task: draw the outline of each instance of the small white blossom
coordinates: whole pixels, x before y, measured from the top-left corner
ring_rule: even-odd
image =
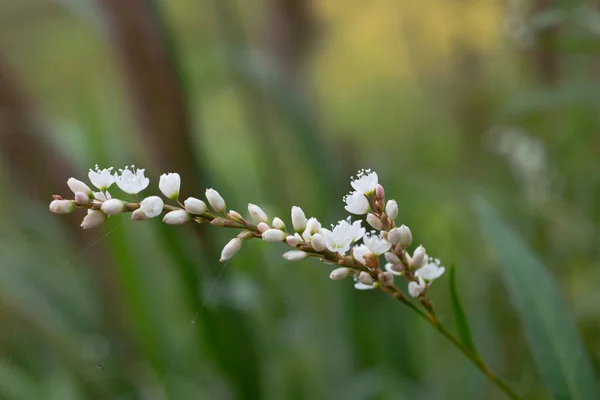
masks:
[[[379,235],[371,233],[372,234],[367,234],[363,237],[363,241],[370,251],[370,252],[376,256],[378,256],[390,250],[391,246],[389,242]]]
[[[375,229],[378,230],[383,230],[383,224],[380,219],[379,217],[372,213],[369,213],[366,219],[369,225]]]
[[[386,271],[398,276],[402,276],[404,272],[404,268],[402,265],[398,264],[386,263],[384,267]]]
[[[241,214],[234,210],[229,210],[227,214],[228,214],[228,216],[234,220],[239,222],[243,222],[244,220],[243,216]]]
[[[354,245],[352,252],[354,259],[360,263],[366,266],[366,263],[365,256],[369,256],[372,254],[367,246],[363,244],[355,246]]]
[[[395,220],[398,214],[398,205],[396,201],[394,200],[389,200],[386,205],[385,210],[385,211],[387,215],[390,219]]]
[[[205,213],[207,210],[207,206],[204,201],[201,200],[193,197],[188,197],[184,202],[184,206],[186,210],[187,211],[191,214],[197,215],[201,215]]]
[[[76,207],[74,201],[70,200],[54,200],[50,203],[49,208],[49,210],[54,213],[59,214],[67,214],[75,211]]]
[[[149,218],[142,209],[137,209],[133,211],[131,215],[131,219],[134,220],[138,221],[145,220]]]
[[[79,192],[83,193],[89,197],[93,196],[93,192],[92,191],[85,183],[74,178],[70,178],[67,180],[67,184],[73,193],[75,194]]]
[[[409,247],[412,243],[412,234],[410,230],[406,225],[402,225],[399,229],[399,239],[398,243],[399,243],[401,247],[405,248]]]
[[[306,227],[303,233],[302,234],[303,239],[308,242],[310,242],[313,235],[317,233],[321,230],[321,224],[316,218],[312,217],[307,221]]]
[[[358,279],[360,283],[367,285],[372,285],[374,281],[372,276],[367,272],[365,271],[361,271],[358,276]]]
[[[248,205],[248,210],[252,218],[256,224],[261,223],[261,222],[268,223],[268,218],[267,214],[258,206],[250,203]]]
[[[368,213],[370,209],[369,201],[362,193],[358,192],[352,192],[344,197],[344,202],[346,203],[345,210],[353,214],[362,215]]]
[[[415,251],[414,251],[409,263],[411,268],[416,269],[417,269],[423,266],[427,261],[426,249],[421,245],[419,245]]]
[[[231,239],[224,247],[221,254],[221,257],[219,261],[223,262],[230,259],[241,249],[242,245],[242,241],[241,239],[236,237],[236,238]]]
[[[211,188],[206,190],[205,194],[208,201],[211,206],[216,212],[221,213],[225,212],[226,208],[226,204],[222,196],[215,190]]]
[[[168,198],[172,200],[176,200],[179,196],[181,180],[179,173],[165,173],[160,176],[159,184],[159,188],[163,195]]]
[[[391,252],[387,252],[386,254],[385,252],[385,258],[388,263],[395,264],[400,264],[401,262],[400,258],[395,254]]]
[[[162,199],[157,196],[151,196],[142,200],[140,204],[140,208],[148,218],[152,218],[158,216],[162,213],[164,207],[164,203]]]
[[[360,282],[356,282],[354,285],[355,289],[360,290],[369,290],[376,289],[379,285],[379,283],[377,282],[372,283],[374,284],[368,285],[364,284]]]
[[[169,212],[164,216],[163,221],[163,222],[167,224],[174,225],[184,224],[190,220],[190,214],[188,213],[184,210],[175,210]]]
[[[369,169],[365,170],[360,170],[357,175],[357,178],[352,177],[351,184],[355,191],[359,192],[367,196],[373,194],[378,184],[378,177],[376,172],[373,172]]]
[[[269,229],[262,233],[262,237],[264,241],[271,242],[277,242],[285,240],[287,235],[285,232],[278,229]]]
[[[426,282],[430,282],[438,278],[445,272],[445,268],[440,265],[440,260],[438,259],[429,258],[428,262],[422,267],[415,272],[415,276],[423,278]]]
[[[266,231],[270,229],[269,225],[263,222],[262,222],[257,225],[257,228],[260,233],[264,233]]]
[[[131,170],[127,167],[119,170],[120,174],[115,177],[115,181],[117,185],[120,189],[126,193],[131,194],[136,194],[143,190],[148,186],[149,182],[149,178],[145,177],[144,173],[145,169],[134,169],[134,166],[131,166]]]
[[[106,218],[106,214],[101,211],[97,210],[92,210],[88,209],[88,214],[84,217],[80,226],[84,229],[90,229],[96,227],[100,225],[104,222]]]
[[[104,169],[100,170],[97,164],[94,170],[90,169],[88,175],[88,176],[93,185],[101,191],[107,190],[115,181],[115,175],[112,173],[113,167],[107,168],[109,169]]]
[[[300,237],[294,235],[290,235],[286,237],[286,243],[291,246],[294,247],[295,247],[302,241]]]
[[[76,192],[74,196],[74,201],[80,205],[86,205],[90,203],[90,195],[89,197],[86,193],[80,192]]]
[[[285,224],[280,218],[276,217],[275,217],[272,224],[274,229],[284,230],[286,229]]]
[[[92,200],[92,203],[95,204],[100,204],[104,201],[109,200],[112,198],[111,194],[107,191],[103,191],[105,192],[94,192],[94,200]]]
[[[337,225],[333,227],[332,231],[325,229],[321,229],[321,234],[324,238],[328,250],[343,255],[348,251],[353,243],[363,237],[365,233],[365,229],[361,227],[361,221],[356,221],[352,224],[349,223],[350,219],[339,221]]]
[[[424,292],[427,287],[427,285],[425,281],[424,281],[422,277],[418,277],[418,283],[413,281],[408,284],[408,289],[410,296],[414,297],[418,297]]]
[[[305,259],[309,256],[306,252],[298,250],[293,250],[287,252],[283,254],[283,258],[287,260],[288,261],[300,261]]]
[[[101,206],[101,209],[105,214],[110,215],[115,215],[120,213],[124,211],[125,209],[125,203],[122,201],[118,199],[111,199],[104,201]]]
[[[317,233],[312,236],[311,240],[311,244],[314,250],[318,252],[321,252],[328,248],[327,247],[326,242],[324,238],[321,234]],[[322,228],[321,233],[323,230]]]
[[[382,286],[392,286],[394,282],[394,274],[390,272],[383,272],[378,274],[378,279],[379,281]]]
[[[297,206],[293,206],[291,210],[291,217],[293,226],[295,231],[299,233],[302,233],[305,229],[307,225],[307,219],[304,212],[301,208]]]
[[[349,275],[352,271],[350,268],[342,267],[333,270],[330,274],[330,279],[335,280],[341,280],[349,276]]]

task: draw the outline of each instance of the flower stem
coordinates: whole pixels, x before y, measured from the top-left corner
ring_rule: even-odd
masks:
[[[474,353],[449,331],[432,312],[426,312],[418,307],[412,302],[406,298],[402,292],[395,286],[389,287],[381,287],[382,290],[403,303],[423,317],[441,334],[465,355],[480,371],[512,400],[524,400],[508,384],[486,365],[479,355]]]

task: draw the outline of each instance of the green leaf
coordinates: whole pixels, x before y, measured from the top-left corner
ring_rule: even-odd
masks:
[[[520,314],[526,336],[541,376],[546,386],[555,398],[579,400],[598,398],[599,391],[588,356],[581,341],[580,336],[553,279],[522,237],[496,215],[492,207],[484,199],[476,198],[474,203],[484,236],[488,239],[494,250],[512,301]]]
[[[464,312],[459,299],[456,287],[456,273],[454,264],[451,264],[449,270],[449,281],[451,302],[456,326],[460,338],[464,345],[470,349],[472,353],[473,353],[479,357],[479,355],[473,340],[465,312]]]

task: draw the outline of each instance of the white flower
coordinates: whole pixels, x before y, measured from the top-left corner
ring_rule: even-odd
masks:
[[[409,263],[411,268],[416,269],[420,268],[421,267],[427,263],[427,259],[426,250],[422,245],[419,245],[415,251],[414,251]]]
[[[115,181],[117,185],[120,189],[126,193],[131,194],[136,194],[143,190],[148,186],[149,182],[149,178],[145,177],[144,173],[145,169],[140,169],[134,170],[133,164],[130,171],[129,167],[125,167],[125,169],[120,169],[120,175],[115,176]]]
[[[285,230],[285,224],[280,218],[276,217],[275,217],[272,224],[274,229]]]
[[[330,279],[335,280],[340,280],[345,278],[350,274],[352,270],[349,268],[344,267],[340,267],[333,270],[330,274]]]
[[[398,205],[396,201],[394,200],[389,200],[386,205],[385,210],[385,212],[389,218],[393,220],[397,218],[398,212]]]
[[[260,233],[264,233],[266,231],[270,229],[269,225],[263,222],[262,222],[257,225],[257,228]]]
[[[75,194],[78,192],[81,192],[85,194],[89,197],[93,196],[93,192],[92,191],[85,183],[74,178],[68,178],[67,183],[72,192]]]
[[[362,264],[366,266],[366,261],[364,257],[372,254],[366,245],[362,244],[360,245],[354,246],[353,249],[352,253],[355,260]]]
[[[320,252],[324,251],[327,247],[326,242],[324,238],[321,234],[317,233],[312,236],[311,240],[311,244],[313,248],[315,251]],[[323,230],[322,228],[321,233]]]
[[[76,192],[74,196],[74,199],[77,204],[82,205],[86,205],[90,203],[90,196],[83,192]]]
[[[262,233],[262,236],[263,240],[270,242],[277,242],[285,240],[287,235],[285,232],[278,229],[269,229]]]
[[[211,188],[206,190],[205,194],[208,201],[211,206],[216,212],[221,213],[225,212],[226,208],[226,204],[222,196],[215,190]]]
[[[300,261],[305,259],[309,256],[306,252],[298,250],[293,250],[287,252],[283,254],[283,258],[287,260],[288,261]]]
[[[345,209],[352,214],[361,215],[368,213],[370,209],[369,201],[362,193],[358,192],[352,192],[347,195],[343,199],[346,204]]]
[[[268,218],[267,214],[258,206],[250,203],[248,205],[248,210],[252,218],[256,224],[260,223],[261,222],[268,223]]]
[[[363,238],[363,243],[367,246],[371,253],[377,256],[381,255],[390,250],[391,246],[389,242],[379,235],[371,234],[366,234]]]
[[[398,276],[402,276],[404,271],[403,270],[403,266],[399,264],[386,263],[384,267],[386,271]]]
[[[101,191],[107,190],[115,181],[115,175],[112,174],[113,167],[107,168],[109,169],[104,169],[100,170],[97,164],[95,167],[95,171],[91,169],[89,171],[88,176],[93,185]]]
[[[424,291],[427,287],[427,285],[425,281],[424,281],[422,277],[418,277],[418,283],[416,282],[410,282],[408,285],[408,289],[410,296],[415,297],[419,297]]]
[[[242,241],[241,239],[236,237],[236,238],[231,239],[224,247],[221,254],[221,257],[219,261],[223,262],[230,259],[241,249],[242,245]]]
[[[399,229],[399,239],[398,243],[399,243],[401,247],[405,248],[409,247],[412,243],[412,234],[410,230],[406,225],[402,225]]]
[[[368,224],[372,227],[377,230],[383,230],[383,223],[382,223],[380,218],[373,213],[369,213],[366,219]]]
[[[110,215],[115,215],[120,213],[124,211],[125,209],[125,203],[122,201],[118,199],[111,199],[104,201],[101,206],[101,209],[105,214]]]
[[[385,254],[385,258],[388,263],[395,264],[401,264],[401,261],[399,257],[395,254],[391,252],[386,252]]]
[[[106,218],[106,214],[101,211],[97,210],[92,210],[88,209],[88,214],[84,217],[80,226],[84,229],[90,229],[96,227],[100,225],[104,222]]]
[[[160,191],[164,194],[164,196],[172,200],[178,199],[179,195],[181,181],[179,173],[165,173],[160,176],[159,187]]]
[[[365,285],[372,285],[374,281],[371,275],[365,271],[361,271],[358,276],[358,278],[359,282]]]
[[[229,217],[236,221],[241,222],[245,221],[244,220],[243,216],[241,214],[234,210],[229,210],[227,213]]]
[[[317,233],[321,230],[321,224],[316,218],[312,217],[307,221],[306,227],[303,233],[302,234],[303,239],[306,241],[310,242],[313,235]]]
[[[378,274],[378,279],[381,285],[386,286],[392,286],[394,282],[394,274],[390,272],[383,272]]]
[[[75,211],[76,207],[74,201],[70,200],[54,200],[50,203],[49,208],[49,210],[54,213],[61,214],[65,214],[70,213]]]
[[[378,282],[375,282],[371,285],[367,285],[360,282],[356,282],[354,285],[355,289],[360,290],[371,290],[376,288],[379,286]]]
[[[158,216],[162,213],[164,205],[163,201],[160,197],[156,196],[150,196],[150,197],[143,199],[140,204],[140,208],[148,218],[152,218]]]
[[[109,200],[112,198],[112,197],[108,191],[103,191],[105,192],[94,192],[94,200],[91,202],[94,204],[99,204],[104,201]]]
[[[164,217],[163,220],[164,223],[172,225],[184,224],[190,220],[190,214],[188,213],[184,210],[176,210],[168,212]]]
[[[149,218],[142,209],[138,208],[139,209],[134,210],[131,215],[131,219],[134,220],[138,221],[145,220]]]
[[[415,276],[423,278],[426,282],[430,282],[438,278],[445,272],[445,268],[440,265],[440,260],[438,259],[429,258],[429,262],[415,272]]]
[[[356,191],[368,196],[372,194],[375,190],[378,184],[378,177],[376,172],[373,172],[369,169],[365,170],[360,170],[357,175],[357,178],[352,177],[351,185]]]
[[[307,225],[307,219],[304,212],[303,211],[300,207],[294,206],[293,206],[291,210],[291,217],[293,226],[295,231],[301,233],[304,231]]]
[[[350,219],[339,221],[337,225],[333,227],[332,231],[325,229],[321,229],[321,234],[325,240],[326,245],[328,250],[343,255],[350,249],[351,244],[363,237],[365,233],[365,229],[361,227],[361,221],[356,221],[352,224],[349,223]]]
[[[193,197],[188,197],[184,202],[184,206],[186,210],[190,213],[195,215],[199,215],[203,214],[207,211],[207,207],[205,203],[201,200]]]
[[[289,245],[293,247],[295,247],[302,241],[300,237],[298,236],[297,236],[290,235],[286,237],[286,243]]]

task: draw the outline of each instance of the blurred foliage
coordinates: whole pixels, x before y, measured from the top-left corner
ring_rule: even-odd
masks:
[[[388,195],[400,203],[400,222],[411,227],[415,240],[448,265],[456,263],[458,293],[482,358],[529,400],[550,398],[527,343],[523,323],[500,277],[500,270],[480,232],[470,201],[474,193],[485,198],[518,234],[497,228],[535,253],[553,277],[589,353],[597,379],[600,375],[598,234],[600,193],[595,183],[600,177],[598,99],[600,14],[592,3],[577,1],[472,1],[240,0],[4,0],[0,10],[0,399],[185,399],[189,398],[334,399],[426,399],[505,398],[462,355],[415,315],[379,293],[356,292],[349,282],[331,282],[326,267],[314,261],[290,265],[280,257],[285,248],[252,241],[230,262],[221,267],[216,256],[231,234],[208,227],[164,227],[157,220],[134,224],[125,217],[111,219],[99,230],[79,231],[77,219],[51,215],[46,209],[52,193],[68,195],[67,177],[83,177],[92,165],[146,165],[155,191],[158,175],[185,159],[196,160],[183,175],[183,196],[201,196],[191,188],[216,187],[234,210],[245,211],[247,202],[259,203],[272,215],[287,217],[292,204],[328,223],[344,217],[341,199],[349,190],[348,177],[364,166],[376,169]],[[441,320],[453,324],[449,286],[437,283],[431,292]],[[149,56],[152,63],[140,63],[131,51]],[[160,153],[164,144],[175,143],[175,151]],[[148,112],[150,105],[173,112]]]

